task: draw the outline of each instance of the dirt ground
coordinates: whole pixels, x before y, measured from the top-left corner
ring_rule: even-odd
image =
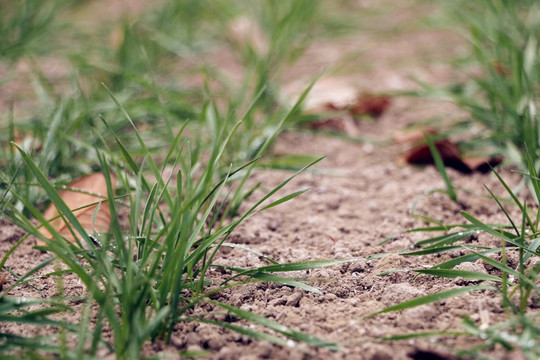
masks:
[[[355,135],[370,141],[354,142],[304,131],[290,131],[282,135],[274,149],[276,153],[313,154],[327,157],[314,171],[300,175],[285,190],[289,192],[308,187],[312,189],[295,200],[251,218],[235,231],[229,241],[247,246],[280,262],[358,258],[355,262],[292,275],[312,278],[310,283],[322,291],[323,296],[263,282],[223,291],[215,299],[258,313],[287,326],[338,343],[341,349],[336,352],[296,344],[292,347],[284,347],[250,339],[220,328],[195,323],[179,324],[170,344],[150,344],[144,349],[146,355],[167,354],[174,359],[180,351],[211,350],[210,359],[364,359],[369,360],[414,359],[453,359],[450,349],[474,345],[471,339],[449,337],[391,342],[372,340],[377,337],[414,332],[437,330],[460,330],[462,317],[468,315],[480,325],[480,308],[489,311],[489,325],[503,319],[499,296],[492,292],[481,291],[408,310],[362,319],[365,315],[411,298],[470,284],[462,279],[448,280],[426,276],[417,277],[406,269],[422,269],[460,255],[459,251],[438,256],[405,257],[395,254],[429,235],[403,232],[426,224],[412,216],[412,212],[424,212],[446,224],[465,223],[459,212],[465,210],[488,223],[505,223],[506,219],[484,189],[484,183],[497,194],[505,194],[493,175],[475,173],[467,175],[449,169],[449,175],[458,190],[458,203],[443,194],[429,191],[444,188],[444,182],[433,166],[419,167],[406,166],[396,161],[406,146],[392,144],[392,135],[412,123],[434,117],[455,119],[462,115],[452,104],[409,97],[393,97],[389,108],[378,120],[361,122],[353,128]],[[362,53],[357,60],[364,66],[350,66],[323,78],[315,88],[307,106],[326,101],[349,99],[359,91],[384,92],[417,88],[414,78],[436,85],[448,84],[464,77],[444,61],[459,54],[465,48],[459,38],[448,32],[410,23],[422,11],[428,16],[435,10],[429,5],[412,9],[401,5],[392,12],[385,14],[385,27],[406,28],[408,31],[380,33],[375,30],[335,43],[315,43],[300,62],[287,74],[286,96],[294,97],[311,73],[340,61],[353,51]],[[17,249],[6,264],[14,273],[23,274],[49,255],[31,249],[36,240],[30,238]],[[224,247],[217,258],[219,264],[248,267],[266,264],[256,256],[237,249]],[[54,295],[58,289],[54,279],[44,279],[14,290],[8,295],[30,297]],[[24,234],[4,220],[0,220],[0,256],[4,253]],[[277,184],[291,174],[282,170],[255,174],[253,181],[261,181],[266,188]],[[84,288],[75,280],[67,278],[62,286],[71,294],[83,294]],[[497,359],[521,359],[520,353],[505,353],[496,348],[490,355]],[[38,330],[22,326],[9,326],[10,331],[23,335],[34,335]],[[498,243],[484,233],[469,241],[494,246]],[[468,268],[488,273],[495,271],[479,262],[467,264]],[[507,168],[500,173],[512,183],[518,179]],[[216,279],[225,276],[216,270],[209,276]],[[402,270],[386,276],[377,275],[392,270]],[[378,259],[366,259],[376,254],[384,254]],[[5,283],[12,284],[13,278],[9,275]],[[7,330],[7,324],[0,324],[0,330]],[[391,237],[383,246],[377,244]],[[375,23],[384,19],[371,19]]]

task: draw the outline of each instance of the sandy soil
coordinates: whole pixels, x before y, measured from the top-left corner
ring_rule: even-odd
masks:
[[[311,271],[300,275],[314,280],[309,283],[322,290],[323,296],[271,284],[252,284],[222,292],[215,299],[264,315],[285,325],[339,343],[341,350],[334,352],[324,349],[307,348],[300,343],[295,347],[282,347],[244,337],[220,328],[190,323],[178,325],[171,344],[148,344],[145,354],[169,353],[173,359],[180,350],[211,350],[210,359],[367,359],[371,360],[400,359],[453,359],[448,348],[471,346],[471,340],[449,337],[387,343],[368,339],[416,331],[443,330],[459,330],[463,315],[468,315],[480,324],[479,309],[488,309],[490,324],[503,318],[498,296],[490,291],[477,292],[401,312],[385,314],[362,320],[365,315],[411,298],[470,284],[462,279],[448,280],[401,271],[383,277],[377,274],[392,270],[422,269],[459,255],[459,251],[438,256],[406,257],[395,254],[428,235],[402,232],[425,224],[412,215],[413,211],[426,213],[446,224],[464,223],[459,211],[465,210],[489,223],[505,223],[504,216],[485,191],[484,183],[497,194],[505,193],[491,174],[462,174],[449,168],[449,174],[458,190],[459,202],[453,202],[445,195],[428,191],[445,187],[434,167],[407,167],[395,161],[405,148],[389,141],[394,133],[412,123],[434,117],[454,119],[461,114],[452,104],[405,97],[393,97],[391,107],[376,121],[360,122],[355,129],[356,135],[375,142],[356,143],[302,131],[288,132],[280,138],[274,150],[278,153],[314,154],[327,157],[314,171],[300,175],[285,189],[289,192],[308,187],[312,189],[295,200],[250,219],[233,233],[229,241],[245,245],[281,262],[323,259],[360,259],[352,263]],[[316,43],[290,73],[286,94],[296,94],[309,75],[330,63],[338,62],[353,50],[364,52],[358,61],[370,65],[349,71],[345,70],[321,80],[309,101],[316,104],[339,92],[341,99],[354,96],[357,91],[391,91],[417,88],[412,76],[439,86],[462,77],[440,60],[452,57],[464,48],[458,39],[449,33],[416,25],[405,32],[382,35],[369,33],[337,43]],[[14,273],[23,274],[49,255],[31,249],[36,240],[30,238],[19,247],[6,264]],[[246,267],[266,264],[260,258],[237,249],[222,248],[217,263]],[[54,295],[58,289],[54,279],[41,279],[29,285],[12,290],[9,295],[33,297]],[[4,220],[0,220],[0,255],[4,253],[24,234]],[[432,7],[426,5],[420,9],[399,8],[387,15],[391,26],[398,27],[417,17],[416,11],[433,12]],[[274,171],[256,174],[253,181],[261,181],[265,187],[276,185],[291,173]],[[71,294],[81,294],[85,291],[79,282],[68,277],[62,286]],[[23,335],[34,335],[37,329],[10,325],[9,330]],[[498,243],[484,233],[469,241],[494,246]],[[518,353],[506,354],[495,349],[492,354],[497,359],[521,359]],[[491,273],[495,271],[479,262],[467,264],[470,269]],[[515,176],[505,169],[500,172],[511,182],[517,181]],[[209,276],[218,279],[224,275],[216,271]],[[385,254],[379,259],[367,259],[375,254]],[[377,245],[388,237],[392,239],[383,245]],[[7,330],[7,324],[0,324],[0,330]],[[15,280],[7,276],[7,286]]]

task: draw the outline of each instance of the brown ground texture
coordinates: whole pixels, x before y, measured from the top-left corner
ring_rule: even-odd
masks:
[[[315,279],[310,284],[322,290],[323,296],[265,282],[222,291],[215,299],[258,313],[292,328],[338,343],[341,349],[335,352],[320,348],[309,348],[302,344],[286,347],[255,340],[209,325],[189,323],[178,325],[170,344],[154,343],[143,349],[146,355],[167,354],[174,359],[180,351],[210,350],[209,359],[367,359],[371,360],[400,359],[454,359],[449,348],[464,348],[475,344],[471,339],[454,337],[428,338],[395,342],[378,341],[373,338],[397,334],[436,330],[460,330],[462,317],[468,315],[480,325],[480,309],[487,309],[489,325],[504,318],[498,294],[487,291],[475,292],[413,309],[361,319],[370,313],[415,297],[471,284],[461,279],[452,280],[416,275],[406,269],[423,269],[462,254],[457,251],[438,256],[405,257],[395,254],[429,235],[403,231],[425,225],[413,213],[426,213],[446,224],[465,223],[459,212],[465,210],[488,223],[505,223],[507,219],[484,189],[484,183],[497,194],[505,194],[493,175],[475,173],[467,175],[449,169],[449,176],[458,190],[458,203],[432,190],[445,188],[443,181],[433,166],[419,167],[406,166],[397,161],[406,146],[393,144],[392,135],[411,124],[432,117],[455,119],[463,114],[450,103],[409,97],[393,97],[389,108],[378,120],[356,123],[350,131],[366,141],[356,142],[300,131],[290,131],[281,136],[273,151],[277,153],[322,155],[327,157],[315,170],[299,175],[286,189],[290,192],[307,187],[312,189],[294,200],[248,220],[235,231],[229,241],[247,246],[280,262],[326,259],[361,259],[354,262],[292,275]],[[350,98],[358,91],[378,92],[415,89],[414,77],[434,85],[445,85],[463,77],[443,61],[454,57],[465,48],[460,39],[451,33],[410,23],[435,12],[430,5],[412,8],[402,5],[380,18],[372,18],[372,30],[334,43],[315,43],[301,60],[287,75],[286,95],[293,97],[311,74],[347,58],[349,66],[320,80],[307,103]],[[49,255],[32,249],[36,241],[30,238],[19,247],[6,264],[14,273],[23,274]],[[256,255],[225,247],[219,253],[217,263],[232,266],[253,267],[267,264]],[[57,289],[55,280],[48,278],[12,290],[8,295],[32,297],[55,295]],[[4,220],[0,220],[0,254],[4,255],[24,233]],[[276,185],[291,173],[280,171],[266,171],[255,175],[254,182],[261,181],[266,189]],[[0,329],[28,336],[53,330],[1,324]],[[83,294],[83,286],[76,280],[66,276],[64,287],[69,294]],[[499,242],[485,234],[469,239],[473,243],[497,247]],[[497,359],[521,359],[520,353],[506,353],[497,348],[489,355]],[[490,273],[494,269],[477,262],[464,265],[469,269]],[[519,179],[503,168],[500,173],[512,184]],[[355,67],[350,65],[353,53],[363,52],[356,61],[364,65]],[[215,271],[209,277],[217,279],[226,275]],[[377,275],[390,270],[402,270],[386,276]],[[377,26],[382,21],[387,32],[378,31]],[[377,254],[387,254],[379,259],[366,259]],[[113,358],[113,354],[99,354],[104,358]],[[15,280],[8,275],[6,286]],[[378,243],[391,237],[383,246]],[[406,30],[393,32],[394,27]]]

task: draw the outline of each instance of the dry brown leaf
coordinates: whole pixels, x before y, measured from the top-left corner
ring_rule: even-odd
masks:
[[[371,94],[367,93],[363,93],[358,95],[356,102],[349,107],[349,112],[354,116],[365,115],[369,115],[374,117],[378,117],[382,115],[387,109],[391,102],[390,98],[388,96]]]
[[[328,118],[310,123],[309,122],[308,127],[314,130],[323,130],[339,132],[346,133],[346,127],[344,118]]]
[[[67,186],[69,189],[60,191],[59,194],[66,204],[73,212],[83,227],[90,232],[96,231],[103,232],[108,231],[111,220],[109,208],[105,201],[101,206],[93,223],[92,219],[98,206],[97,202],[103,201],[107,194],[107,186],[105,176],[101,173],[95,173],[76,180]],[[49,220],[52,227],[65,237],[72,242],[76,242],[63,218],[59,214],[55,205],[51,204],[44,213],[44,217]],[[39,231],[47,238],[52,239],[52,235],[45,227],[41,227]],[[113,191],[115,190],[116,176],[111,173],[111,180],[113,184]],[[38,245],[45,245],[43,241],[38,240]]]
[[[454,143],[447,139],[443,139],[435,142],[435,145],[445,165],[453,168],[464,173],[470,173],[474,171],[483,172],[487,172],[491,169],[490,165],[495,166],[499,164],[503,159],[499,157],[462,157],[457,146]],[[432,154],[428,144],[423,143],[408,150],[403,157],[404,162],[411,164],[433,164],[434,162]]]
[[[408,151],[406,153],[404,157],[407,163],[416,164],[428,164],[434,162],[433,157],[428,144],[423,144],[414,147]],[[434,144],[440,154],[442,159],[446,163],[451,160],[460,159],[459,151],[458,147],[447,139],[439,140],[434,143]]]

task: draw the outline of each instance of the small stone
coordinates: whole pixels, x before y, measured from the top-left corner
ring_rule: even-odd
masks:
[[[294,293],[287,297],[287,299],[285,305],[288,306],[292,306],[296,307],[299,306],[300,300],[303,298],[304,294],[302,291],[295,291]]]
[[[267,228],[272,231],[276,231],[281,225],[282,224],[282,220],[278,218],[276,218],[269,220],[267,223]]]

